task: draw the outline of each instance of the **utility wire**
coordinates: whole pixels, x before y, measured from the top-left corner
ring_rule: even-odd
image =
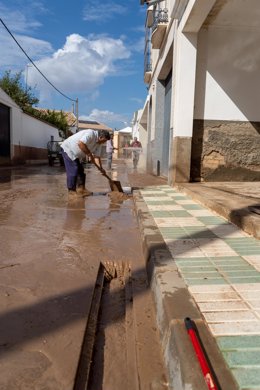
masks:
[[[11,32],[1,18],[0,17],[0,21],[11,36],[22,51],[32,64],[38,71],[47,82],[58,92],[66,98],[70,100],[71,101],[77,102],[77,99],[73,99],[66,95],[53,85],[41,71],[33,61],[28,55],[26,52],[19,43]]]

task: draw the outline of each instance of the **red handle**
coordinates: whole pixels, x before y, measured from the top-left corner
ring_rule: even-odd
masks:
[[[195,327],[192,320],[190,318],[186,318],[185,320],[185,324],[194,349],[197,357],[205,380],[209,390],[220,390],[214,381],[210,368],[207,362],[207,360],[196,333]]]

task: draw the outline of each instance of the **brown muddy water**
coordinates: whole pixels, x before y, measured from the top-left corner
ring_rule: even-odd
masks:
[[[105,343],[98,338],[94,353],[101,358],[92,375],[103,379],[98,389],[122,389],[122,380],[129,365],[123,357],[128,349],[123,347],[129,336],[125,331],[127,318],[134,318],[136,323],[133,339],[137,355],[137,369],[142,389],[165,389],[166,382],[160,351],[152,301],[146,278],[145,265],[133,200],[129,195],[111,196],[107,180],[92,167],[87,170],[87,188],[95,192],[93,196],[73,202],[68,202],[64,170],[60,167],[35,167],[0,169],[0,317],[0,365],[1,371],[0,390],[72,390],[80,360],[82,343],[86,332],[86,326],[100,263],[110,262],[131,265],[133,304],[130,317],[128,310],[129,305],[125,305],[125,282],[119,278],[112,279],[104,285],[102,311],[99,315],[97,333],[105,335]],[[112,175],[112,179],[121,181],[122,186],[131,186],[159,184],[161,179],[151,177],[139,172],[129,171],[125,164],[119,163]]]

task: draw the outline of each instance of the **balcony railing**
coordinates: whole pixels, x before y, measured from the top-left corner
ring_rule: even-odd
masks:
[[[154,22],[152,26],[152,33],[157,28],[158,24],[163,23],[167,24],[168,22],[168,9],[164,8],[166,9],[160,9],[155,11],[154,20]]]
[[[151,56],[147,56],[146,58],[145,56],[144,73],[144,82],[147,84],[149,84],[152,76],[152,63],[150,57]]]
[[[145,83],[149,83],[151,78],[152,70],[151,51],[151,29],[147,29],[146,33],[146,37],[144,55],[144,79]]]
[[[168,21],[168,10],[169,9],[165,8],[163,9],[159,9],[155,11],[154,18],[154,22],[151,29],[152,31],[152,37],[151,39],[153,48],[156,49],[160,48],[167,27]]]

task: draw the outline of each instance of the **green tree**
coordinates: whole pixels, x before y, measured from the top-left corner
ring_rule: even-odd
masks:
[[[34,95],[31,87],[25,89],[22,84],[21,80],[22,72],[18,72],[12,76],[10,69],[4,73],[4,74],[0,81],[0,86],[16,103],[20,108],[24,109],[38,103],[39,99]]]

